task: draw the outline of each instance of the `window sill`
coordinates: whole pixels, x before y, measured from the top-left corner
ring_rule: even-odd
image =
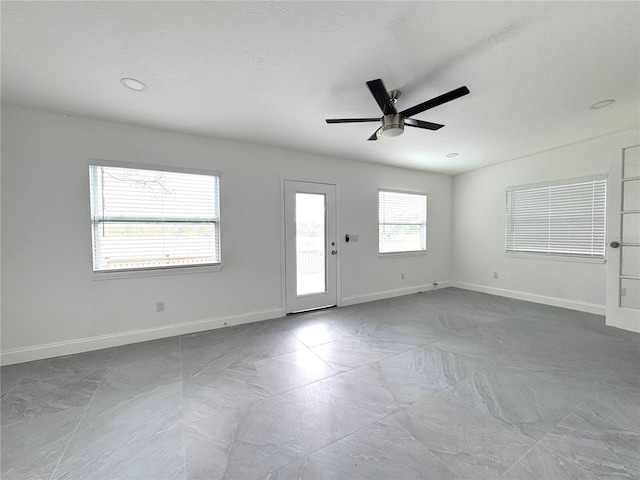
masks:
[[[509,258],[519,258],[537,260],[545,260],[567,262],[578,263],[582,263],[605,264],[607,259],[595,258],[579,257],[556,255],[543,254],[539,254],[515,253],[511,253],[505,252],[505,256]]]
[[[222,264],[216,265],[197,266],[181,267],[174,267],[140,270],[93,272],[92,276],[93,280],[106,280],[132,278],[173,275],[204,273],[222,271]]]
[[[378,257],[381,258],[393,258],[402,257],[421,256],[425,256],[427,252],[426,251],[420,251],[400,252],[378,253]]]

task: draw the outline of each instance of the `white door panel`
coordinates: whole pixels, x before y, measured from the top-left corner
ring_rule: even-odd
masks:
[[[285,180],[284,185],[285,231],[285,289],[286,313],[336,305],[337,301],[337,255],[336,214],[336,185]]]
[[[608,240],[606,324],[640,333],[640,146],[633,146],[623,149],[622,158],[613,159],[610,166],[608,206],[607,218]]]

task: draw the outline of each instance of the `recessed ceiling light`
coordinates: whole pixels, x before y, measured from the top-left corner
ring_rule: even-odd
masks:
[[[455,152],[453,152],[448,154],[445,156],[451,158],[458,156],[459,154]]]
[[[607,99],[594,103],[588,108],[593,109],[599,109],[604,108],[614,103],[616,101],[613,99]]]
[[[143,91],[147,89],[146,85],[140,81],[132,78],[128,78],[124,77],[126,78],[121,78],[120,82],[126,87],[133,90],[138,91]]]

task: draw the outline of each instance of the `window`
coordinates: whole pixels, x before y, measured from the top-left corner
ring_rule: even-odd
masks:
[[[383,254],[388,253],[419,252],[426,251],[426,229],[427,207],[427,196],[423,194],[418,194],[384,190],[379,190],[379,253]]]
[[[598,176],[537,185],[510,187],[506,189],[506,217],[505,248],[507,253],[519,253],[605,259],[606,176]]]
[[[90,164],[90,187],[93,265],[94,272],[139,270],[192,266],[215,265],[220,263],[219,176],[213,173],[191,173],[184,171],[149,169],[145,167],[130,168],[108,164]]]

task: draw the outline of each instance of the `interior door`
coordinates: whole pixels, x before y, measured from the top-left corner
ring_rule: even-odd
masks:
[[[623,150],[621,158],[614,159],[610,167],[608,213],[608,240],[607,295],[606,324],[640,333],[640,146],[632,146]]]
[[[285,291],[286,313],[296,312],[337,305],[337,260],[336,211],[336,186],[327,184],[292,181],[286,180],[284,185],[285,231]]]

